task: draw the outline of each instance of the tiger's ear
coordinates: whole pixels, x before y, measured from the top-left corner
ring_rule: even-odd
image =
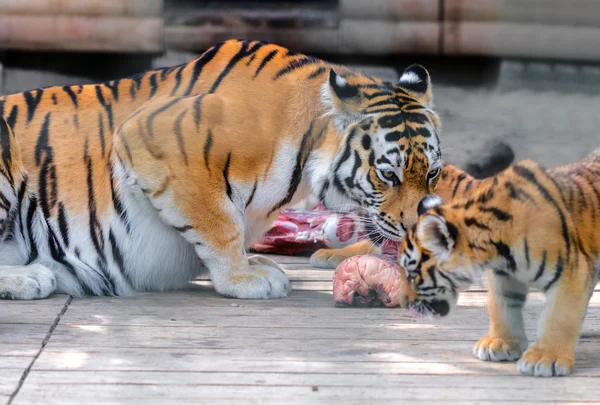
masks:
[[[401,87],[412,95],[423,105],[428,108],[433,107],[433,97],[430,76],[427,70],[422,65],[413,64],[405,69],[398,82],[397,86]]]
[[[455,246],[456,242],[452,234],[449,229],[445,219],[439,216],[433,215],[426,215],[421,219],[417,225],[417,236],[421,244],[421,246],[429,251],[439,260],[443,261],[449,258]]]
[[[437,195],[433,194],[429,194],[424,197],[419,201],[417,211],[419,216],[423,215],[429,210],[443,204],[443,200]]]
[[[361,102],[360,91],[358,87],[350,84],[346,79],[339,75],[332,69],[330,69],[328,80],[324,84],[322,90],[322,101],[329,110],[326,114],[332,116],[335,125],[339,132],[343,132],[347,126],[360,121],[363,117],[360,111],[360,104]]]

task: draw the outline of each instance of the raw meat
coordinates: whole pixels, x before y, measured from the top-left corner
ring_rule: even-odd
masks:
[[[333,275],[333,296],[336,307],[350,306],[376,306],[383,305],[387,307],[393,307],[399,304],[399,296],[401,288],[409,286],[406,277],[395,260],[386,255],[361,255],[348,258],[338,265]]]
[[[273,225],[261,240],[251,245],[250,249],[256,252],[284,254],[290,255],[295,254],[311,253],[323,248],[340,248],[357,242],[367,237],[364,221],[356,214],[341,215],[329,212],[322,205],[318,205],[311,210],[287,209],[282,211]],[[385,254],[397,255],[399,244],[385,239],[381,247]]]
[[[260,241],[250,246],[252,250],[262,253],[295,254],[310,253],[322,248],[338,248],[355,243],[366,236],[364,224],[356,214],[338,215],[325,210],[323,206],[319,205],[310,211],[294,209],[283,210],[273,225]]]

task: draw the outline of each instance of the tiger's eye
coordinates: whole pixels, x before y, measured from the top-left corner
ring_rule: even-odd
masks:
[[[393,171],[385,170],[381,172],[383,173],[382,174],[385,178],[390,179],[394,178],[395,177],[395,173]]]

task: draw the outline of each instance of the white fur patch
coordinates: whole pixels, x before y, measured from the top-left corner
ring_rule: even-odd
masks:
[[[414,84],[422,82],[421,78],[415,73],[413,72],[408,72],[406,73],[405,73],[401,76],[400,81],[402,83],[409,83]]]

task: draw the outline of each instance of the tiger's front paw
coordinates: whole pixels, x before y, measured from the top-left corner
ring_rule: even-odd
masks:
[[[484,361],[501,362],[518,360],[521,356],[522,350],[518,342],[505,340],[497,337],[487,336],[478,341],[474,346],[473,353],[477,358]]]
[[[221,279],[213,280],[213,284],[217,292],[223,295],[243,299],[260,299],[279,298],[286,297],[289,293],[291,289],[290,283],[288,278],[280,267],[272,260],[262,256],[251,256],[248,261],[249,268],[244,271],[238,271],[229,273],[225,279]]]
[[[541,377],[562,376],[568,375],[572,372],[574,365],[574,354],[563,351],[556,348],[544,347],[540,345],[534,345],[524,353],[517,365],[517,369],[523,374]]]
[[[344,260],[349,256],[339,254],[337,249],[319,249],[311,256],[310,261],[311,265],[321,268],[330,268],[334,269]]]

